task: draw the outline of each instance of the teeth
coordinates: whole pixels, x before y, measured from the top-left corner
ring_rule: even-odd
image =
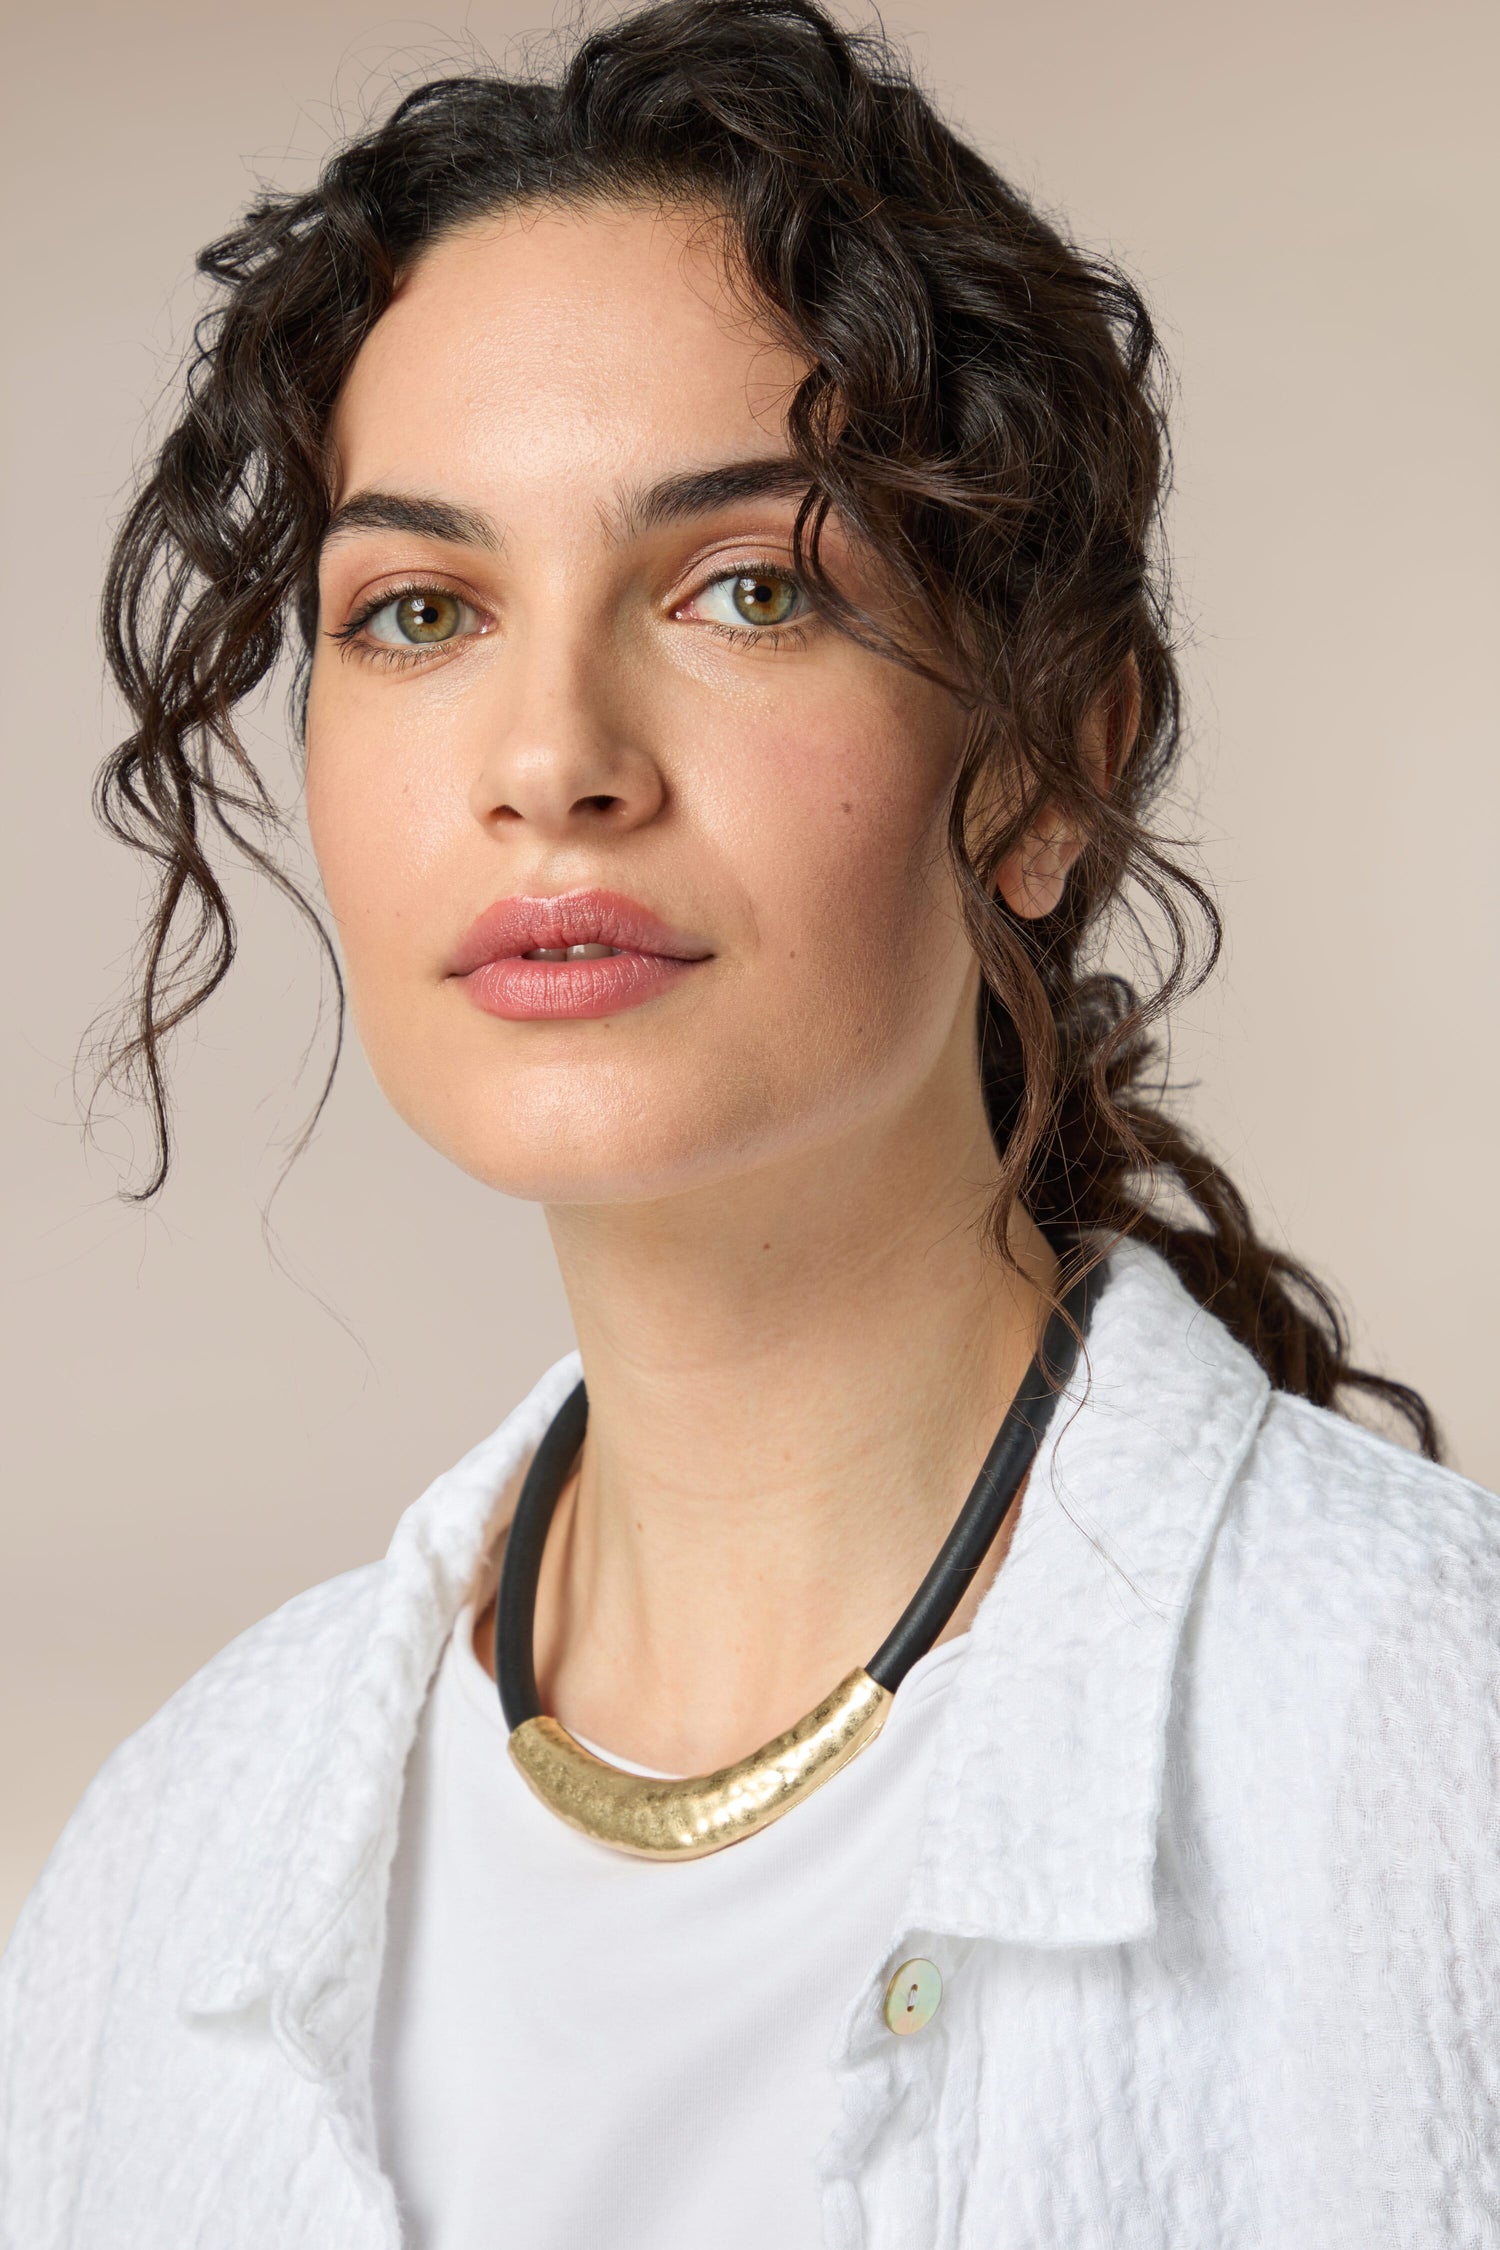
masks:
[[[526,953],[523,957],[537,961],[552,962],[562,962],[570,960],[587,960],[611,957],[621,949],[598,943],[581,943],[562,948],[538,947]]]

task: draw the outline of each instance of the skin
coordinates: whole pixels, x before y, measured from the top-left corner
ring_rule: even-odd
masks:
[[[1019,1274],[984,1252],[977,1231],[996,1173],[979,1092],[973,1026],[978,985],[941,839],[963,720],[949,695],[811,618],[772,633],[736,621],[724,575],[790,564],[793,493],[744,498],[650,524],[631,519],[631,498],[682,472],[785,457],[784,411],[802,366],[726,288],[714,226],[652,209],[599,207],[514,213],[443,240],[417,265],[359,353],[336,411],[337,502],[376,492],[438,500],[468,513],[465,537],[351,524],[326,544],[308,719],[308,814],[362,1037],[385,1094],[419,1134],[481,1181],[544,1203],[583,1352],[592,1416],[581,1470],[559,1507],[540,1592],[535,1643],[543,1702],[574,1730],[650,1767],[699,1772],[743,1754],[798,1717],[883,1638],[936,1551],[1035,1345],[1051,1253],[1023,1214],[1012,1232]],[[447,970],[457,940],[493,900],[595,886],[628,894],[707,946],[712,956],[644,1006],[586,1021],[507,1022],[482,1013]],[[376,598],[431,584],[463,602],[464,629],[410,661],[363,638],[334,640]],[[1002,893],[1023,914],[1054,906],[1077,845],[1054,820],[1000,871]],[[839,582],[877,607],[880,585],[835,526],[826,551]]]

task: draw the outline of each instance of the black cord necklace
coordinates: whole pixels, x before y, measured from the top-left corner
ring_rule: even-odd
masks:
[[[581,1381],[568,1396],[541,1440],[524,1481],[506,1544],[495,1618],[495,1671],[513,1759],[535,1793],[562,1819],[602,1843],[641,1857],[668,1860],[705,1856],[760,1830],[842,1769],[880,1730],[898,1685],[943,1631],[997,1535],[1046,1431],[1059,1394],[1072,1373],[1099,1274],[1097,1268],[1077,1281],[1055,1311],[962,1509],[916,1594],[877,1653],[792,1729],[730,1768],[683,1780],[659,1780],[625,1772],[592,1755],[539,1706],[532,1630],[542,1557],[556,1503],[581,1450],[587,1422],[587,1393]]]

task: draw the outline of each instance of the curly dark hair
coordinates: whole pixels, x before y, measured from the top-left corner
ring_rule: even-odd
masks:
[[[1073,245],[943,123],[888,43],[840,28],[813,0],[663,0],[576,41],[556,78],[437,77],[334,155],[309,193],[266,196],[197,261],[219,296],[195,332],[183,406],[118,534],[103,604],[107,657],[136,724],[101,771],[97,804],[109,828],[155,861],[159,880],[134,1004],[108,1056],[107,1074],[144,1094],[156,1137],[143,1199],[163,1185],[172,1149],[163,1043],[228,973],[236,932],[212,848],[226,840],[296,901],[337,966],[326,928],[276,856],[277,812],[236,731],[235,712],[298,634],[305,655],[317,626],[315,559],[331,506],[327,425],[350,363],[415,259],[460,223],[537,200],[646,199],[703,210],[724,224],[735,277],[809,368],[790,407],[789,440],[809,475],[796,546],[813,596],[845,631],[879,640],[820,570],[819,531],[832,509],[875,551],[922,625],[921,646],[888,653],[942,671],[972,721],[951,805],[950,850],[983,980],[979,1057],[1001,1173],[990,1233],[1000,1247],[1017,1198],[1056,1240],[1141,1236],[1253,1352],[1274,1383],[1326,1406],[1359,1391],[1405,1416],[1424,1451],[1439,1449],[1430,1410],[1412,1389],[1350,1364],[1346,1323],[1323,1285],[1257,1234],[1242,1194],[1166,1109],[1150,1029],[1217,957],[1220,924],[1210,897],[1146,823],[1180,749],[1180,704],[1159,531],[1169,467],[1161,354],[1143,298],[1119,270]],[[1049,803],[1087,839],[1056,911],[1034,923],[1010,913],[995,892],[995,870]],[[1098,938],[1123,909],[1156,932],[1149,990],[1098,969]],[[1103,778],[1084,751],[1089,715],[1135,702],[1134,748]]]

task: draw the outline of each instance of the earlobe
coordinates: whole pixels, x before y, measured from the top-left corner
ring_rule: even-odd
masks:
[[[1056,807],[1046,807],[1019,846],[999,864],[995,884],[1008,908],[1024,919],[1040,919],[1053,912],[1060,903],[1067,877],[1083,846],[1083,835]],[[1092,705],[1084,721],[1079,744],[1083,759],[1099,791],[1107,793],[1115,784],[1134,749],[1140,725],[1142,694],[1138,663],[1132,651],[1108,690]]]
[[[995,876],[998,890],[1007,907],[1024,919],[1039,919],[1053,912],[1060,902],[1068,874],[1081,849],[1083,840],[1056,808],[1047,808],[1015,850],[1002,861]]]

